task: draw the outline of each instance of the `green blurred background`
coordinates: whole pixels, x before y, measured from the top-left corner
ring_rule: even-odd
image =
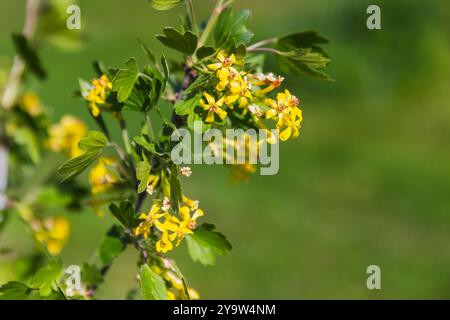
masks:
[[[220,231],[227,235],[234,248],[228,256],[219,258],[215,267],[205,267],[190,260],[184,246],[173,254],[191,285],[200,291],[202,298],[298,299],[321,298],[450,298],[450,58],[450,1],[290,0],[236,0],[236,6],[253,10],[252,28],[258,40],[300,30],[316,29],[332,41],[327,47],[332,59],[329,72],[337,82],[331,83],[289,76],[286,84],[302,99],[304,123],[300,139],[282,144],[280,172],[274,176],[254,176],[250,182],[234,186],[228,183],[228,170],[220,167],[194,167],[192,177],[185,182],[188,195],[200,200],[208,221],[215,223]],[[68,112],[84,118],[93,126],[87,116],[83,102],[72,97],[79,77],[92,78],[91,61],[100,58],[106,65],[117,66],[131,55],[145,61],[135,38],[142,39],[157,52],[163,49],[153,37],[168,25],[176,26],[183,7],[167,12],[155,12],[145,0],[81,0],[83,31],[89,36],[82,50],[68,53],[49,47],[43,48],[42,59],[49,72],[48,82],[33,84],[45,104],[51,107],[55,119]],[[72,237],[62,256],[66,265],[79,264],[91,258],[97,245],[112,222],[110,218],[99,218],[92,212],[69,216],[73,223]],[[136,254],[130,249],[118,259],[99,291],[99,298],[123,299],[129,288],[135,286]],[[25,0],[1,0],[0,5],[0,56],[12,56],[13,50],[10,39],[11,32],[21,30]],[[1,240],[1,246],[13,248],[24,254],[33,248],[32,239],[13,218]],[[382,31],[366,29],[366,7],[376,3],[382,8]],[[382,290],[369,291],[366,286],[366,267],[373,264],[380,265],[382,273]],[[199,16],[204,18],[213,5],[213,0],[194,0]],[[266,70],[275,69],[275,64],[270,60]]]

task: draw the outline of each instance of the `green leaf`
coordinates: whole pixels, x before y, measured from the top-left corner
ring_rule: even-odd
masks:
[[[199,105],[199,102],[201,98],[201,94],[197,94],[197,95],[187,100],[181,100],[174,105],[174,107],[175,113],[181,116],[188,115],[193,112],[196,106]]]
[[[144,112],[148,110],[151,103],[149,96],[153,88],[152,81],[146,78],[140,77],[133,88],[131,93],[125,102],[123,109],[126,110],[136,111],[140,112]]]
[[[201,131],[204,132],[205,132],[213,126],[211,124],[207,124],[202,121],[202,119],[197,113],[193,112],[188,115],[187,122],[188,127],[190,130],[194,130],[194,125],[196,121],[202,122],[202,126]]]
[[[328,55],[320,45],[328,43],[329,41],[315,31],[305,31],[296,33],[282,37],[277,40],[276,47],[278,50],[278,59],[281,69],[286,72],[290,72],[299,75],[304,75],[323,80],[332,80],[329,75],[322,71],[330,62]]]
[[[112,81],[113,91],[118,92],[117,97],[119,102],[124,102],[130,95],[133,89],[133,88],[137,81],[139,76],[139,72],[136,60],[135,58],[129,58],[125,63],[125,67],[119,70]]]
[[[145,154],[142,155],[144,161],[140,161],[137,165],[136,172],[136,177],[138,181],[140,181],[138,188],[138,193],[141,193],[145,191],[147,186],[149,176],[150,172],[151,166]]]
[[[205,223],[200,226],[195,230],[193,234],[187,237],[188,250],[189,254],[194,261],[198,261],[205,265],[211,265],[215,264],[216,255],[224,255],[233,248],[224,235],[214,230],[215,229],[214,225]]]
[[[149,0],[153,8],[157,10],[163,11],[171,9],[183,2],[185,0]]]
[[[110,265],[112,261],[124,251],[126,247],[126,243],[123,237],[123,229],[116,225],[114,225],[108,232],[106,236],[101,243],[99,249],[98,253],[101,264],[104,266]]]
[[[18,54],[24,61],[28,69],[40,79],[44,79],[46,77],[46,73],[42,66],[38,55],[35,50],[29,42],[26,37],[20,34],[13,34],[12,36],[15,47]]]
[[[229,47],[234,45],[237,47],[243,44],[248,44],[255,34],[248,30],[247,26],[251,18],[251,12],[248,10],[241,10],[234,15],[231,6],[221,13],[218,19],[214,30],[214,34],[215,44],[216,48],[224,48]]]
[[[101,133],[97,131],[89,131],[88,136],[80,141],[79,145],[80,149],[84,150],[85,152],[79,156],[69,160],[59,167],[57,171],[58,177],[63,181],[65,181],[73,178],[82,172],[94,162],[101,154],[107,142],[107,138]]]
[[[165,157],[165,155],[161,153],[156,150],[156,146],[154,143],[150,143],[148,140],[146,135],[141,135],[143,136],[137,136],[133,138],[134,142],[150,153],[159,157]]]
[[[30,288],[26,285],[20,282],[16,281],[12,281],[5,284],[0,287],[0,300],[24,300],[28,299],[33,289]]]
[[[330,76],[320,70],[326,67],[330,61],[330,59],[326,57],[320,52],[314,51],[310,48],[305,49],[299,49],[287,52],[279,52],[279,61],[281,69],[287,72],[291,72],[298,75],[306,75],[315,78],[323,80],[332,80]]]
[[[196,55],[198,60],[202,60],[203,59],[211,56],[215,54],[216,52],[216,50],[212,47],[203,46],[197,50]]]
[[[82,268],[81,275],[81,279],[83,284],[87,286],[93,286],[98,285],[104,282],[104,280],[102,276],[100,271],[97,266],[88,264],[89,263],[84,263]]]
[[[87,152],[77,157],[66,161],[63,165],[58,168],[57,172],[59,179],[63,182],[72,179],[78,175],[82,172],[94,162],[98,159],[100,153],[96,152]]]
[[[183,34],[177,30],[170,27],[163,29],[164,35],[157,35],[156,38],[160,41],[166,46],[191,56],[195,52],[197,45],[197,40],[198,40],[196,35],[189,31],[188,31]]]
[[[161,59],[161,64],[163,68],[164,76],[164,78],[163,89],[161,90],[165,90],[167,84],[169,80],[170,73],[168,64],[167,60],[164,55],[165,54],[162,54]]]
[[[171,168],[170,179],[170,183],[171,203],[171,207],[177,212],[182,199],[182,193],[181,186],[180,182],[178,178],[178,172],[176,164],[172,164]]]
[[[49,296],[52,292],[54,287],[56,287],[56,283],[60,278],[63,272],[63,268],[62,261],[57,259],[51,261],[44,267],[37,271],[37,272],[30,280],[30,286],[33,288],[39,289],[39,292],[42,297]]]
[[[114,203],[109,206],[109,208],[111,212],[119,221],[124,226],[129,228],[133,228],[137,226],[138,223],[133,204],[129,201],[125,200],[127,201],[124,201],[120,202],[119,207],[118,205]]]
[[[79,148],[87,152],[97,152],[103,149],[107,143],[107,139],[105,135],[98,131],[89,131],[87,137],[83,138],[79,143]]]
[[[277,43],[284,49],[289,49],[312,48],[316,50],[324,51],[320,49],[319,44],[325,44],[329,43],[329,40],[322,36],[316,31],[305,31],[303,32],[299,32],[292,34],[284,36],[278,39]]]
[[[144,300],[167,300],[167,289],[164,281],[162,277],[151,270],[148,265],[142,265],[140,269],[140,277],[141,295]]]
[[[36,163],[41,160],[41,152],[38,139],[36,135],[30,128],[24,127],[19,127],[15,129],[13,137],[14,140],[17,144],[25,147],[28,154],[33,162]]]
[[[144,52],[152,64],[155,65],[156,63],[156,58],[152,51],[140,40],[138,40],[141,47]]]

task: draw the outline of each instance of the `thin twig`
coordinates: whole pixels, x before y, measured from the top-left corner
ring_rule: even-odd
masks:
[[[249,49],[248,47],[247,51],[250,52],[268,52],[278,54],[280,53],[280,51],[272,48],[267,48],[263,47],[261,48],[257,48]]]
[[[276,43],[277,39],[278,38],[270,38],[256,43],[248,47],[247,46],[247,50],[253,50],[260,47],[265,45],[270,44]]]

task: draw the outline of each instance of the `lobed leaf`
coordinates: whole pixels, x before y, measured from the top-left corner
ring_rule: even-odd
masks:
[[[224,255],[233,248],[224,235],[214,230],[215,226],[211,224],[204,223],[195,230],[193,234],[187,237],[188,251],[190,256],[194,261],[198,261],[205,265],[211,265],[215,264],[216,255]]]
[[[125,67],[119,70],[112,81],[113,91],[117,92],[117,97],[119,102],[124,102],[130,95],[137,81],[139,76],[139,72],[136,60],[135,58],[129,58],[125,63]]]
[[[196,35],[189,31],[188,31],[183,34],[177,30],[171,27],[168,27],[163,30],[164,35],[157,35],[156,38],[161,42],[168,47],[189,55],[191,55],[195,52],[197,45],[198,40]]]
[[[144,300],[167,300],[167,289],[164,281],[162,277],[154,272],[148,265],[142,265],[140,269],[140,277],[141,295]]]

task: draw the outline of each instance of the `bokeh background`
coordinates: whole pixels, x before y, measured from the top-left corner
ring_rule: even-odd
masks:
[[[190,260],[184,245],[173,254],[191,285],[200,291],[202,298],[236,299],[385,298],[450,298],[450,2],[443,0],[422,1],[314,0],[236,0],[236,7],[252,9],[253,13],[252,28],[258,40],[299,30],[316,29],[332,41],[326,48],[333,59],[328,71],[337,82],[331,83],[290,76],[286,82],[301,99],[305,118],[300,138],[282,145],[280,172],[274,176],[255,176],[249,183],[230,185],[227,168],[194,166],[192,178],[184,182],[190,196],[201,200],[208,221],[215,223],[220,231],[227,235],[234,247],[228,256],[219,258],[215,267],[205,267]],[[182,7],[168,12],[156,12],[143,0],[80,0],[84,30],[88,38],[81,51],[65,52],[49,47],[43,49],[42,60],[49,73],[47,82],[32,85],[52,111],[55,119],[68,112],[84,118],[94,127],[86,113],[83,102],[73,97],[79,77],[88,79],[92,77],[91,61],[98,59],[111,66],[118,66],[131,55],[145,61],[136,39],[143,39],[156,53],[163,49],[153,36],[169,25],[177,26]],[[104,233],[113,221],[108,217],[100,218],[89,212],[72,216],[72,237],[62,256],[66,265],[79,264],[91,258]],[[123,299],[130,288],[135,286],[136,254],[130,249],[118,258],[99,291],[99,298]],[[21,30],[25,0],[1,0],[0,5],[0,56],[12,56],[11,32]],[[18,222],[13,219],[0,240],[1,247],[13,248],[24,254],[34,249],[32,239]],[[382,31],[366,29],[366,7],[377,3],[382,9]],[[374,263],[382,269],[382,289],[371,291],[366,288],[366,268]],[[199,16],[204,19],[213,5],[213,0],[194,0]],[[276,70],[276,65],[270,59],[266,68]]]

